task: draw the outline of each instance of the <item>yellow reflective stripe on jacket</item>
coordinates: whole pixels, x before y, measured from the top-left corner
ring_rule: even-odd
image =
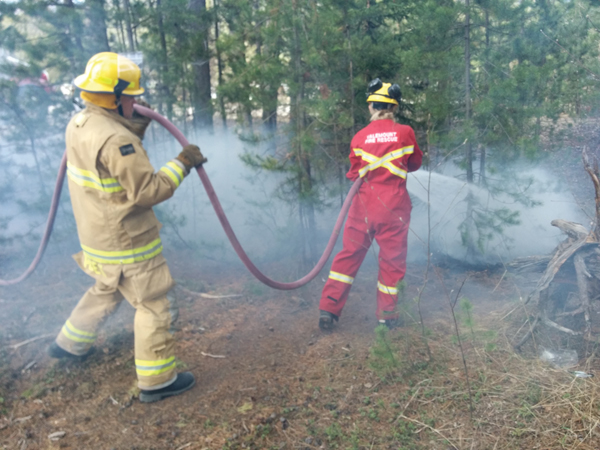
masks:
[[[160,170],[168,175],[175,184],[178,188],[185,176],[184,172],[178,164],[172,161],[163,166]]]
[[[362,160],[368,162],[368,165],[359,170],[359,176],[362,178],[370,171],[374,170],[381,167],[385,168],[395,175],[405,179],[406,177],[407,171],[391,164],[391,162],[404,156],[414,152],[414,146],[408,146],[392,151],[380,158],[368,153],[361,149],[353,149],[356,155],[361,157]]]
[[[145,246],[133,249],[122,251],[106,251],[96,250],[82,244],[81,246],[86,257],[93,261],[105,264],[129,264],[150,259],[162,252],[163,247],[160,237]]]
[[[378,281],[377,286],[378,290],[386,294],[393,295],[398,295],[398,289],[395,287],[386,286],[382,284],[382,283]]]
[[[86,332],[75,327],[72,324],[68,319],[62,329],[62,333],[69,339],[76,342],[93,343],[96,339],[96,334],[94,333]]]
[[[100,178],[94,173],[90,171],[77,168],[69,162],[67,162],[67,174],[72,181],[81,186],[93,188],[105,192],[110,193],[119,192],[124,190],[115,178]]]
[[[337,272],[331,271],[330,270],[329,278],[338,281],[348,284],[353,284],[353,282],[354,278]]]
[[[136,374],[144,376],[149,376],[158,375],[173,369],[176,367],[175,357],[173,355],[172,357],[165,359],[155,361],[143,360],[135,359],[136,369]]]
[[[365,160],[365,161],[373,163],[379,160],[379,158],[374,155],[370,154],[359,148],[354,148],[356,149],[353,149],[356,155],[361,157],[361,159]]]

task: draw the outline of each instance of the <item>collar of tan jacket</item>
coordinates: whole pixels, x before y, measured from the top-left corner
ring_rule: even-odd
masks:
[[[110,110],[100,107],[89,102],[84,102],[86,106],[86,110],[93,114],[99,114],[109,118],[124,126],[128,130],[137,135],[135,130],[134,125],[130,120],[125,118],[121,116],[116,112],[118,110]]]

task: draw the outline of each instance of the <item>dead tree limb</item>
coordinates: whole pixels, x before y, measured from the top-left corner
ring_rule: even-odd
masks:
[[[584,238],[588,238],[591,232],[582,225],[577,223],[571,222],[561,219],[556,219],[551,221],[551,225],[557,227],[571,238],[575,240],[579,240]],[[597,241],[591,240],[595,243]]]
[[[579,336],[584,334],[585,333],[575,331],[569,328],[560,325],[546,317],[542,317],[541,321],[546,325],[552,328],[554,328],[564,333],[574,336]]]
[[[540,297],[540,293],[548,288],[553,280],[556,274],[564,263],[576,252],[587,243],[587,233],[586,235],[565,248],[561,249],[560,246],[548,264],[547,268],[543,275],[538,282],[533,292],[529,294],[525,302],[526,304],[533,300],[536,305],[539,304]]]
[[[532,302],[536,312],[526,319],[532,324],[527,332],[514,346],[518,350],[526,341],[532,337],[536,327],[541,323],[549,327],[574,336],[579,336],[583,335],[585,339],[590,339],[592,330],[590,296],[596,298],[595,292],[590,293],[590,288],[598,283],[592,283],[592,275],[600,281],[600,265],[598,261],[600,229],[600,172],[598,161],[595,156],[590,157],[585,146],[582,152],[583,165],[594,185],[596,214],[594,227],[590,232],[582,225],[560,219],[554,220],[550,223],[561,230],[567,235],[567,239],[558,245],[543,274],[534,289],[525,300],[525,304]],[[563,326],[552,320],[549,315],[553,318],[558,317],[549,308],[551,284],[564,264],[572,257],[575,270],[579,295],[579,307],[569,315],[583,312],[585,320],[585,330],[581,332]]]
[[[590,304],[588,289],[588,280],[591,276],[586,267],[584,257],[587,252],[578,252],[574,258],[574,263],[576,272],[577,282],[579,293],[579,298],[584,311],[585,321],[586,325],[585,332],[588,337],[591,333]]]
[[[595,223],[594,228],[592,232],[595,238],[596,243],[598,240],[598,228],[600,225],[600,176],[597,157],[593,156],[593,162],[590,162],[590,158],[587,150],[587,146],[585,146],[582,152],[582,156],[584,167],[590,176],[594,185],[595,191]]]

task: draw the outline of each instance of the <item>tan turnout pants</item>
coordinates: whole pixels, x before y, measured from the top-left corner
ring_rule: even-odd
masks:
[[[90,349],[96,338],[97,330],[106,318],[111,314],[125,297],[136,310],[134,323],[135,345],[135,362],[139,388],[147,390],[159,389],[172,383],[176,376],[176,367],[172,326],[177,317],[177,309],[166,293],[173,287],[174,283],[164,257],[160,255],[150,260],[122,266],[92,264],[80,254],[74,256],[84,270],[96,279],[96,284],[85,293],[76,306],[55,341],[61,348],[75,355],[83,355]]]

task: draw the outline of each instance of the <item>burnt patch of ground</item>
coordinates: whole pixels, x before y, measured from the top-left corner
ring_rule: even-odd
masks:
[[[181,308],[176,353],[180,370],[192,370],[198,383],[189,393],[147,406],[136,399],[131,307],[124,303],[99,334],[96,352],[81,364],[52,361],[44,350],[90,282],[67,257],[53,261],[49,269],[18,286],[0,289],[0,448],[7,449],[318,449],[330,449],[597,448],[598,388],[594,378],[582,379],[515,354],[509,344],[513,330],[507,320],[522,313],[520,300],[534,280],[517,277],[502,270],[483,272],[456,272],[440,269],[427,275],[424,267],[409,266],[405,326],[376,336],[375,306],[376,266],[367,264],[360,271],[342,318],[333,333],[321,333],[318,328],[318,300],[323,281],[320,277],[301,290],[281,293],[262,286],[238,266],[187,260],[167,255],[174,276],[184,288],[175,291]],[[460,290],[461,301],[455,305],[461,333],[457,336],[449,304]],[[267,267],[275,277],[290,277],[281,267]],[[237,295],[241,297],[203,298],[192,291],[218,296]],[[424,326],[414,322],[421,314]]]

